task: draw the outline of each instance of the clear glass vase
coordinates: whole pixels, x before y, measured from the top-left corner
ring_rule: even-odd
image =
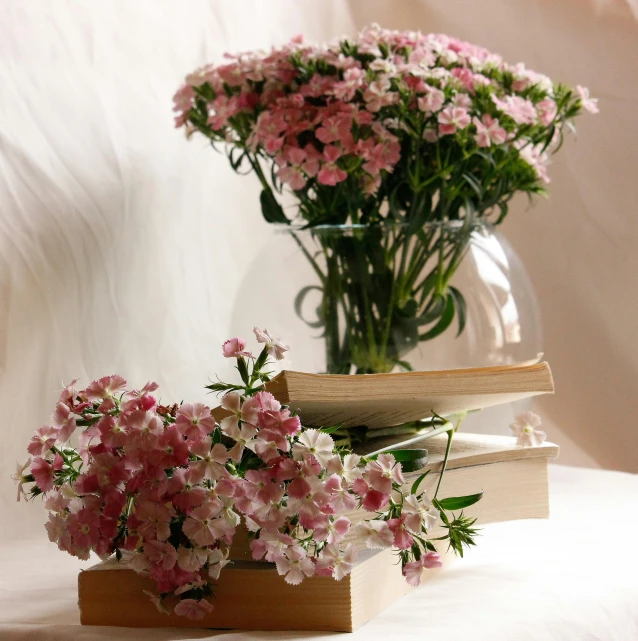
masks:
[[[291,226],[279,227],[249,269],[233,312],[232,327],[243,327],[246,318],[253,319],[293,346],[283,367],[302,371],[350,374],[511,364],[534,357],[542,348],[541,327],[535,294],[521,262],[505,238],[488,224],[474,221],[471,226],[461,222],[432,223],[415,230],[403,225],[377,227],[355,226],[325,226],[308,229]]]

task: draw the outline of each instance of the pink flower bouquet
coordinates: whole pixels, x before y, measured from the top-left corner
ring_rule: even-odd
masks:
[[[472,234],[505,219],[510,199],[518,192],[540,195],[549,181],[547,166],[551,155],[561,146],[565,129],[581,111],[597,112],[597,104],[585,88],[561,85],[521,64],[511,65],[484,48],[443,35],[385,30],[375,25],[352,37],[324,46],[305,45],[300,37],[272,51],[230,55],[224,64],[205,66],[190,74],[175,96],[176,125],[224,147],[234,171],[254,171],[262,185],[261,210],[267,222],[291,223],[280,202],[284,191],[294,198],[293,221],[313,230],[314,246],[304,249],[318,276],[319,284],[302,290],[321,289],[324,298],[318,321],[325,335],[328,373],[389,371],[397,366],[410,368],[403,356],[419,342],[437,337],[457,319],[462,332],[466,313],[463,293],[450,285]],[[342,235],[326,233],[325,226],[350,227]]]
[[[246,351],[246,341],[235,337],[223,345],[223,356],[236,359],[241,383],[215,383],[208,388],[221,393],[225,417],[218,422],[204,403],[162,405],[157,401],[155,382],[128,392],[126,380],[116,375],[103,377],[81,390],[74,381],[63,390],[49,424],[36,431],[27,448],[32,458],[17,471],[18,498],[42,495],[49,514],[46,527],[50,540],[70,554],[86,560],[93,551],[102,558],[124,556],[132,569],[153,579],[157,592],[148,594],[160,611],[167,611],[167,598],[178,599],[174,612],[197,620],[211,610],[212,584],[229,561],[228,552],[236,530],[241,523],[250,531],[253,558],[271,561],[287,582],[295,585],[316,574],[342,579],[356,563],[358,547],[397,548],[407,582],[418,585],[423,569],[440,566],[440,560],[428,531],[441,519],[446,534],[442,537],[458,554],[474,543],[473,521],[460,514],[450,514],[479,500],[481,495],[440,499],[418,490],[424,474],[406,492],[402,466],[389,451],[365,458],[336,448],[329,429],[306,429],[296,415],[264,390],[270,355],[279,358],[289,347],[264,331],[254,330],[264,348],[256,359]],[[346,515],[358,508],[370,513],[355,526]]]

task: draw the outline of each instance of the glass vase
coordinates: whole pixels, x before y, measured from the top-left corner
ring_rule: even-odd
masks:
[[[308,229],[292,226],[278,227],[249,270],[233,312],[233,327],[242,327],[250,317],[293,346],[282,366],[291,369],[321,373],[354,374],[510,364],[532,358],[541,350],[541,330],[536,297],[522,264],[505,238],[488,224],[476,220],[469,224],[463,222],[431,223],[414,230],[406,225],[376,226],[322,226]]]

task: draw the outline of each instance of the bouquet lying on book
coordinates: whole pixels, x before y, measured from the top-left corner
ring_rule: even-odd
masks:
[[[406,582],[417,586],[423,570],[442,565],[434,543],[443,540],[462,557],[464,548],[474,544],[473,520],[463,515],[463,509],[479,501],[482,493],[438,499],[439,482],[431,496],[419,489],[427,471],[406,486],[403,471],[424,468],[424,450],[387,450],[361,456],[336,447],[331,434],[337,427],[303,427],[301,417],[265,389],[271,383],[268,371],[271,356],[279,360],[288,346],[255,328],[256,340],[265,346],[256,358],[246,351],[246,341],[236,337],[223,344],[224,357],[236,358],[241,384],[219,382],[207,387],[223,394],[221,407],[214,411],[202,404],[160,405],[154,395],[158,385],[149,383],[139,390],[127,391],[125,379],[116,375],[102,378],[79,390],[73,382],[63,390],[50,424],[38,429],[27,447],[31,458],[18,473],[19,497],[43,495],[49,515],[46,530],[60,549],[85,560],[92,551],[104,559],[125,557],[130,568],[152,579],[157,590],[148,594],[161,612],[178,597],[174,613],[198,620],[212,610],[212,586],[229,560],[228,551],[240,523],[250,532],[252,556],[276,564],[277,572],[292,585],[316,574],[343,579],[354,567],[359,548],[397,548]],[[545,437],[531,422],[519,426],[522,439],[530,442]],[[449,432],[446,460],[454,425],[437,416],[431,432]],[[365,515],[361,520],[348,517],[355,511]],[[77,437],[78,448],[68,444]],[[436,525],[438,537],[429,534]]]

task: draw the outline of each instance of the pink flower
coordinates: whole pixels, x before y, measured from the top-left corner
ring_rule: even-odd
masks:
[[[88,549],[96,545],[99,539],[99,518],[98,514],[87,509],[83,508],[74,514],[72,512],[67,518],[67,526],[73,540],[74,545],[82,549]]]
[[[324,549],[320,555],[316,565],[318,570],[323,569],[330,569],[334,578],[340,580],[350,573],[356,562],[357,558],[357,551],[353,544],[348,544],[345,549],[341,549],[335,544],[330,544]]]
[[[210,408],[200,403],[182,405],[178,411],[175,424],[183,435],[189,440],[200,440],[214,431],[216,425],[215,420],[211,415]]]
[[[226,528],[222,525],[223,518],[218,517],[220,510],[214,503],[209,502],[204,504],[192,511],[183,524],[182,529],[185,535],[194,543],[201,546],[211,545],[224,536]]]
[[[579,85],[575,89],[580,99],[582,107],[587,111],[593,114],[599,113],[598,100],[590,97],[589,89]]]
[[[54,474],[54,468],[50,462],[41,457],[36,457],[31,464],[31,473],[35,480],[37,487],[43,492],[47,492],[53,488]]]
[[[201,547],[188,547],[180,546],[177,551],[177,562],[180,568],[188,572],[196,572],[205,564],[208,558],[208,549]]]
[[[324,163],[319,171],[317,178],[318,182],[321,184],[329,186],[333,186],[347,179],[348,175],[347,172],[341,169],[334,163]]]
[[[421,559],[421,563],[425,569],[432,569],[442,567],[443,564],[439,554],[435,552],[430,551],[425,554]]]
[[[471,119],[466,109],[459,107],[447,107],[438,115],[439,129],[440,135],[445,135],[454,134],[457,130],[466,128],[471,123]]]
[[[127,423],[127,428],[130,432],[130,442],[134,449],[138,449],[144,451],[149,451],[155,448],[159,437],[163,431],[163,424],[160,418],[152,411],[135,410],[126,417]]]
[[[524,447],[531,447],[543,445],[547,437],[546,433],[538,429],[541,424],[541,417],[531,411],[527,411],[518,415],[509,427],[517,438],[517,445]]]
[[[266,329],[262,330],[256,327],[253,330],[258,343],[264,343],[269,354],[277,360],[282,360],[284,357],[284,353],[290,349],[290,347],[279,339],[271,336]]]
[[[313,538],[317,541],[325,541],[329,544],[337,543],[343,539],[350,528],[350,521],[347,517],[343,516],[333,521],[329,520],[322,525],[320,525],[314,529]]]
[[[408,529],[416,534],[420,534],[423,527],[427,530],[431,529],[436,523],[439,517],[439,513],[429,500],[425,494],[423,494],[420,501],[416,495],[410,495],[404,499],[402,513],[405,517],[405,523]]]
[[[234,337],[224,342],[222,349],[224,358],[252,357],[251,353],[245,350],[247,343],[245,339],[238,337]]]
[[[222,478],[226,471],[224,465],[229,459],[229,453],[225,446],[220,443],[213,445],[211,437],[208,436],[196,443],[191,447],[191,453],[201,458],[191,463],[190,467],[198,473],[204,479],[211,480],[216,480]]]
[[[213,610],[213,606],[206,599],[197,600],[188,598],[190,599],[183,599],[174,607],[175,614],[185,617],[192,620],[200,620]]]
[[[546,126],[550,125],[556,116],[557,112],[557,106],[555,101],[550,99],[546,99],[536,104],[536,108],[540,124]]]
[[[178,557],[176,549],[169,543],[152,540],[144,543],[144,555],[149,561],[165,570],[171,570],[177,563]]]
[[[422,112],[431,113],[439,111],[442,107],[445,101],[445,96],[443,92],[436,88],[428,86],[426,88],[426,95],[418,98],[417,101],[418,107]]]
[[[407,563],[403,568],[402,572],[408,584],[414,587],[416,587],[420,584],[422,571],[423,571],[423,566],[420,560]]]
[[[63,443],[67,441],[76,429],[76,419],[67,405],[62,402],[58,402],[52,418],[52,422],[55,427],[59,429],[58,440]]]
[[[409,584],[415,587],[420,584],[423,569],[432,569],[442,567],[442,562],[439,554],[431,551],[423,555],[420,559],[406,564],[403,569],[403,574]]]
[[[293,190],[297,191],[303,189],[307,182],[307,180],[300,166],[288,165],[278,170],[277,175],[279,179]]]
[[[400,549],[407,549],[413,544],[414,540],[406,528],[405,521],[405,516],[398,518],[390,519],[387,521],[388,525],[394,536],[394,545]]]
[[[146,501],[141,503],[135,512],[135,519],[138,524],[135,530],[147,540],[155,539],[159,541],[166,541],[170,535],[170,526],[171,520],[175,513],[173,509],[162,504]]]
[[[507,139],[507,133],[505,129],[500,126],[499,121],[488,114],[483,114],[481,121],[475,116],[472,121],[476,127],[478,133],[474,137],[479,147],[489,147],[492,143],[497,144],[503,144]]]
[[[499,109],[505,114],[509,116],[518,124],[534,124],[538,118],[536,110],[532,102],[519,96],[506,96],[503,100],[499,99],[496,95],[492,95],[492,100],[498,109]]]
[[[58,438],[60,430],[55,427],[45,425],[37,430],[35,434],[31,439],[26,451],[33,456],[40,456],[54,445]]]
[[[324,466],[333,454],[334,442],[330,435],[320,430],[312,429],[302,431],[293,447],[293,456],[296,460],[300,460],[307,456],[312,455]]]
[[[371,112],[375,113],[381,110],[382,108],[399,102],[399,97],[398,93],[391,91],[391,82],[387,79],[383,78],[378,80],[373,81],[365,91],[363,96],[366,103],[366,108]]]
[[[373,512],[379,511],[382,508],[389,502],[390,497],[390,493],[383,493],[375,489],[371,489],[366,492],[362,502],[362,506],[366,511]]]
[[[379,454],[376,460],[370,461],[366,464],[364,476],[371,487],[385,494],[389,494],[392,490],[393,483],[400,485],[404,484],[404,480],[401,469],[401,465],[397,463],[391,454]]]
[[[126,380],[122,377],[118,375],[113,375],[109,376],[103,377],[96,381],[94,381],[86,388],[85,393],[87,399],[91,401],[97,401],[105,399],[111,399],[125,390],[126,384]]]
[[[357,524],[353,530],[358,541],[370,549],[385,549],[391,547],[394,541],[394,535],[386,521],[376,520],[366,520]]]
[[[284,576],[284,580],[291,585],[297,585],[301,583],[305,577],[309,577],[315,574],[315,566],[311,559],[307,557],[306,552],[299,546],[284,548],[281,555],[275,561],[277,569],[279,575]]]

